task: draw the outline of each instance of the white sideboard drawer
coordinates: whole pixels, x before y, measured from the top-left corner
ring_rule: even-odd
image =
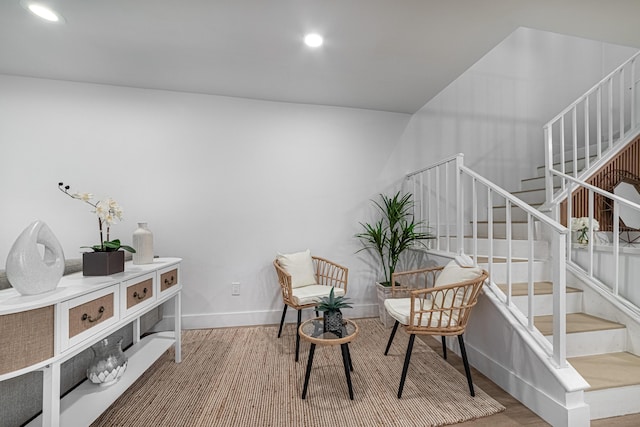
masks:
[[[180,269],[179,265],[173,265],[175,266],[168,267],[164,269],[158,270],[158,298],[164,293],[168,293],[178,288],[179,283]]]
[[[120,317],[119,285],[116,284],[64,302],[60,306],[60,326],[64,332],[61,337],[61,341],[62,351],[77,344],[88,338],[93,336],[100,331],[118,322]]]
[[[153,272],[122,282],[120,286],[121,298],[121,311],[125,317],[152,304],[156,300],[155,291],[156,273]]]

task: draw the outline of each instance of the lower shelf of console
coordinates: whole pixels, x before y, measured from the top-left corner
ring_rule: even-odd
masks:
[[[125,351],[128,358],[127,368],[123,376],[114,384],[106,386],[101,386],[85,381],[61,399],[60,404],[60,426],[71,427],[87,427],[96,419],[123,393],[159,358],[176,342],[173,331],[156,333],[145,337]],[[28,426],[42,426],[42,414],[29,423]]]

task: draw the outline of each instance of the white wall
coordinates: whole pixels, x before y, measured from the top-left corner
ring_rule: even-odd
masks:
[[[112,196],[125,208],[125,222],[114,227],[113,236],[129,243],[137,221],[147,221],[155,236],[156,254],[184,257],[184,310],[186,327],[271,323],[278,322],[281,303],[271,262],[277,251],[311,250],[350,267],[349,293],[360,315],[375,315],[377,310],[373,282],[378,276],[368,257],[354,252],[361,247],[352,236],[359,230],[358,222],[371,219],[370,199],[396,185],[403,174],[457,152],[465,152],[467,164],[501,184],[530,175],[531,159],[542,159],[542,124],[632,53],[632,49],[520,28],[413,116],[344,108],[303,105],[14,77],[0,75],[0,124],[2,216],[0,223],[0,268],[17,234],[38,217],[48,223],[61,242],[68,258],[80,257],[80,246],[98,243],[96,221],[86,206],[61,194],[55,186],[62,180],[80,191],[90,191],[98,197]],[[241,297],[231,297],[231,281],[241,282]]]
[[[0,141],[2,164],[0,171],[2,218],[0,225],[0,269],[15,238],[34,219],[44,219],[62,243],[67,258],[79,258],[81,245],[98,244],[97,222],[89,207],[58,192],[58,180],[70,184],[73,190],[93,192],[97,198],[112,196],[125,209],[125,221],[113,227],[112,235],[129,244],[137,221],[147,221],[155,239],[155,251],[158,255],[183,257],[184,310],[186,327],[278,322],[282,306],[272,261],[276,253],[307,249],[350,267],[349,295],[364,313],[375,314],[374,273],[355,252],[360,246],[352,236],[360,229],[358,223],[370,215],[370,199],[390,183],[380,181],[380,173],[408,121],[409,115],[352,109],[268,102],[233,98],[0,76]],[[241,296],[231,296],[231,281],[241,282]]]
[[[447,156],[461,152],[465,154],[465,164],[508,190],[518,190],[520,179],[534,176],[534,166],[544,165],[543,125],[615,68],[635,53],[636,49],[525,28],[519,28],[429,102],[414,115],[389,165],[391,174],[400,167],[407,173],[419,169]]]

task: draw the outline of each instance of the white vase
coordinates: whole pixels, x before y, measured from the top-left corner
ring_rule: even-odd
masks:
[[[133,264],[148,264],[153,263],[154,254],[153,253],[153,234],[148,228],[146,222],[139,222],[138,227],[133,234],[133,248],[137,251],[132,255]]]
[[[50,229],[43,221],[37,220],[28,226],[19,236],[14,243],[9,252],[6,263],[6,274],[9,282],[21,295],[35,295],[55,290],[64,272],[65,262],[62,247]],[[38,245],[44,246],[44,253],[40,253]]]

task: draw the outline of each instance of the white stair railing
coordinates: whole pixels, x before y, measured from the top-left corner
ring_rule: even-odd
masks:
[[[571,194],[582,188],[587,191],[588,211],[588,225],[593,223],[595,210],[594,195],[597,194],[610,201],[612,208],[612,223],[611,244],[602,244],[597,241],[593,228],[588,229],[588,245],[573,243],[570,235],[567,236],[567,264],[575,270],[585,276],[613,299],[632,311],[635,315],[640,315],[640,300],[633,297],[634,291],[622,285],[623,279],[620,272],[628,272],[632,266],[624,265],[630,261],[621,259],[620,240],[620,214],[623,206],[636,217],[640,217],[640,205],[568,175],[552,170],[551,174],[560,178],[567,189],[564,194],[559,194],[554,200],[554,217],[559,218],[559,202],[567,199],[567,194]],[[572,217],[572,203],[566,203],[566,216],[569,221]],[[624,278],[625,283],[635,283],[637,277],[628,276]],[[586,259],[577,260],[585,248],[586,250]],[[596,249],[599,257],[599,262],[595,261]],[[609,254],[612,262],[608,261],[610,257],[604,257]],[[580,251],[575,251],[576,246]],[[621,293],[621,288],[625,289]]]
[[[562,202],[571,200],[570,195],[579,189],[586,189],[588,196],[588,210],[589,224],[594,218],[594,194],[610,199],[613,206],[611,245],[595,245],[596,241],[591,234],[586,255],[582,248],[577,251],[568,234],[566,245],[567,265],[587,279],[613,299],[640,315],[640,300],[631,301],[620,293],[622,263],[619,244],[619,219],[621,205],[639,214],[639,205],[586,183],[586,179],[624,148],[632,140],[640,133],[640,92],[638,88],[639,78],[636,63],[640,54],[638,52],[608,75],[544,126],[545,150],[545,174],[546,200],[545,207],[556,221],[560,221],[560,207]],[[609,251],[607,269],[595,269],[594,250],[596,248],[600,263],[604,262],[603,254]],[[568,223],[572,220],[572,203],[567,203],[566,216]],[[561,188],[554,191],[554,183]]]
[[[589,173],[590,168],[599,166],[599,160],[608,153],[615,151],[630,135],[640,123],[638,119],[638,97],[640,93],[637,88],[638,82],[636,62],[640,52],[638,52],[565,109],[544,126],[546,183],[546,200],[548,204],[553,198],[554,186],[552,170],[578,178],[584,173]],[[562,180],[560,192],[566,190],[567,181]]]
[[[458,254],[464,251],[465,232],[470,234],[471,255],[479,262],[479,241],[483,242],[486,250],[488,270],[491,280],[495,283],[496,262],[497,258],[504,258],[506,291],[502,302],[526,328],[542,350],[546,352],[557,367],[566,367],[566,260],[565,256],[568,230],[564,227],[490,181],[464,166],[462,153],[443,160],[406,176],[411,184],[416,218],[428,224],[436,238],[431,251],[447,255]],[[536,258],[535,242],[537,234],[544,234],[551,243],[551,260],[554,304],[553,309],[553,342],[549,343],[534,326],[534,283],[536,279]],[[528,282],[528,308],[526,316],[512,304],[513,269],[515,264],[514,247],[516,242],[520,247],[523,240],[515,242],[511,215],[512,209],[521,209],[526,215],[526,263]],[[493,220],[493,208],[503,202],[506,210],[504,222]],[[486,237],[479,237],[480,219],[483,209],[486,213]],[[503,237],[498,238],[494,226],[498,227],[504,224]]]

